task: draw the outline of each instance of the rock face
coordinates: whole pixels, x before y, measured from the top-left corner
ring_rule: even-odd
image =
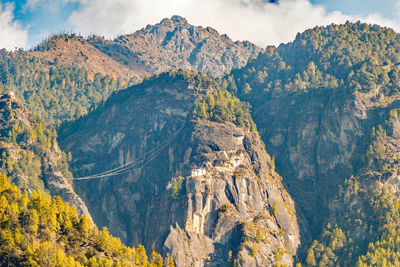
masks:
[[[240,266],[267,266],[276,263],[292,264],[300,239],[294,204],[281,182],[281,178],[274,170],[273,162],[266,152],[258,134],[229,123],[218,123],[205,120],[192,121],[189,113],[196,95],[212,91],[212,87],[197,84],[178,77],[166,79],[162,76],[112,96],[104,105],[86,117],[63,127],[60,140],[62,147],[73,154],[72,165],[78,175],[84,176],[108,170],[122,165],[131,166],[124,173],[106,178],[76,181],[76,188],[87,204],[95,222],[101,226],[108,226],[111,232],[129,244],[143,243],[147,249],[162,251],[164,256],[172,255],[178,266],[220,266],[235,262]]]
[[[369,134],[371,122],[366,121],[358,115],[360,111],[354,104],[354,96],[346,97],[335,96],[334,93],[322,93],[310,98],[307,94],[273,97],[263,105],[255,108],[253,115],[262,136],[266,143],[268,151],[277,158],[277,164],[288,185],[291,194],[298,202],[307,217],[311,219],[310,223],[317,225],[322,224],[323,214],[327,211],[325,202],[329,194],[335,194],[339,185],[354,172],[352,158],[365,150],[364,137]],[[310,191],[312,187],[315,193],[304,196],[304,192]],[[315,210],[322,211],[319,215],[315,214]],[[313,231],[319,231],[314,227]]]
[[[277,248],[288,249],[283,253],[281,263],[290,264],[299,244],[299,231],[296,220],[293,202],[282,186],[279,175],[274,172],[271,160],[264,150],[258,135],[254,133],[249,133],[230,124],[207,123],[195,123],[192,133],[190,146],[185,154],[190,155],[187,167],[191,167],[192,171],[185,175],[186,193],[183,200],[187,208],[182,228],[178,225],[172,227],[165,243],[166,251],[174,256],[179,266],[197,266],[222,264],[228,259],[229,249],[233,254],[233,258],[238,257],[237,262],[245,266],[255,266],[272,265],[277,262],[272,252]]]
[[[250,56],[256,56],[262,49],[249,42],[234,42],[226,35],[221,35],[215,30],[209,27],[205,28],[191,25],[183,18],[178,16],[174,16],[170,19],[164,19],[159,24],[151,25],[132,34],[122,36],[112,41],[97,40],[93,40],[92,44],[100,50],[116,60],[128,66],[132,69],[141,73],[155,74],[173,69],[188,69],[200,71],[205,73],[209,71],[216,76],[221,76],[229,72],[233,68],[238,68],[244,66]]]
[[[59,195],[65,201],[76,207],[79,214],[85,214],[91,221],[91,217],[85,204],[75,192],[70,182],[71,174],[66,167],[66,155],[60,149],[54,135],[48,130],[44,130],[43,125],[39,119],[33,115],[11,94],[0,95],[0,125],[1,137],[0,141],[1,161],[1,165],[0,172],[5,174],[22,189],[32,192],[32,190],[39,190],[43,192],[49,193],[54,196]]]
[[[285,180],[289,193],[297,203],[308,220],[312,234],[318,235],[330,214],[331,199],[335,197],[339,189],[343,185],[344,181],[353,175],[357,175],[359,170],[365,165],[364,158],[371,143],[371,129],[389,120],[389,112],[393,109],[397,109],[399,96],[386,96],[378,88],[370,92],[338,92],[334,90],[323,90],[312,92],[297,92],[293,94],[276,94],[265,98],[262,104],[253,102],[253,117],[268,151],[276,160],[277,168]],[[390,144],[385,147],[395,147],[396,139],[398,132],[398,119],[393,117]]]

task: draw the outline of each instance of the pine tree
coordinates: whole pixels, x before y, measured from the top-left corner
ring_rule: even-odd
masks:
[[[306,259],[306,264],[309,266],[316,266],[316,262],[313,249],[310,249],[308,252]]]
[[[168,267],[175,267],[175,266],[172,256],[170,256],[168,262]]]

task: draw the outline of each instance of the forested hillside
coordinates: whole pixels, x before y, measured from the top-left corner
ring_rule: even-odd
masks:
[[[265,52],[249,62],[243,69],[235,70],[227,77],[230,90],[253,105],[253,117],[269,152],[275,157],[277,167],[284,177],[289,191],[299,205],[306,218],[314,240],[309,245],[305,242],[304,262],[309,266],[354,265],[397,266],[398,262],[397,232],[399,227],[397,186],[398,180],[398,118],[397,114],[400,84],[400,36],[391,29],[359,23],[348,23],[315,28],[298,35],[294,42],[276,47],[268,47]]]
[[[37,190],[43,193],[49,193],[54,196],[60,196],[63,200],[75,205],[79,214],[84,214],[90,219],[92,219],[84,203],[75,192],[71,184],[72,175],[69,169],[68,163],[71,159],[71,154],[68,155],[60,150],[57,141],[57,134],[55,129],[47,129],[38,116],[34,115],[17,99],[12,95],[0,95],[0,173],[5,175],[21,189],[29,191]]]
[[[0,175],[0,265],[5,266],[95,266],[163,266],[163,258],[154,251],[148,259],[145,249],[139,245],[136,249],[127,247],[121,243],[119,239],[112,237],[109,233],[107,227],[100,230],[84,215],[78,216],[75,209],[62,201],[60,197],[51,198],[37,191],[32,191],[29,195],[26,190],[22,192],[15,185],[8,182],[6,175]]]
[[[0,93],[8,93],[11,91],[26,104],[33,113],[37,114],[45,121],[47,125],[55,125],[60,124],[62,120],[77,118],[82,115],[87,113],[90,108],[105,100],[114,91],[126,88],[132,81],[127,81],[119,78],[92,72],[93,71],[77,66],[71,66],[59,64],[51,64],[27,53],[23,51],[8,52],[4,50],[0,50]]]
[[[334,25],[311,29],[297,36],[294,42],[276,47],[269,46],[265,51],[243,68],[232,72],[238,89],[232,88],[246,99],[257,97],[261,100],[260,96],[306,92],[311,92],[317,89],[325,89],[329,91],[366,92],[375,90],[379,87],[381,93],[387,95],[398,94],[400,83],[399,77],[400,51],[399,35],[391,29],[378,26],[359,23],[348,23],[341,25]]]

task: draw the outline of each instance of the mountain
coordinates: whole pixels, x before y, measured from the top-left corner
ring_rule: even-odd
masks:
[[[79,212],[93,215],[93,223],[107,227],[127,245],[143,244],[147,251],[155,250],[150,263],[159,267],[161,260],[181,266],[272,266],[301,264],[307,266],[400,266],[400,212],[400,160],[398,156],[400,149],[400,35],[388,28],[360,23],[348,23],[314,28],[297,35],[293,42],[262,50],[247,42],[234,42],[210,28],[192,26],[183,18],[176,16],[136,32],[110,40],[95,36],[87,38],[71,35],[57,35],[44,42],[33,51],[0,51],[0,92],[14,91],[34,113],[39,113],[46,123],[27,110],[21,102],[9,94],[0,96],[0,185],[7,184],[6,194],[0,191],[0,216],[2,204],[7,203],[6,217],[14,218],[17,227],[9,220],[1,221],[0,252],[17,258],[29,249],[7,250],[11,234],[16,241],[20,231],[26,231],[18,218],[25,218],[17,211],[26,209],[16,187],[5,183],[4,176],[28,193],[38,190],[44,194],[61,195],[63,199],[77,206]],[[146,265],[148,260],[142,246],[133,251],[124,246],[126,264]],[[77,214],[72,216],[79,245],[90,244],[97,256],[110,255],[93,242],[95,237],[80,240]],[[44,241],[48,227],[44,224],[38,241]],[[76,258],[81,264],[92,265],[84,258]],[[60,199],[44,197],[50,205]],[[68,249],[63,252],[75,259],[78,253],[68,254]],[[51,125],[60,125],[58,135]],[[52,232],[52,237],[66,233]],[[84,257],[91,258],[87,249]],[[57,210],[57,217],[65,216]],[[197,71],[210,72],[207,76]]]
[[[187,69],[199,71],[205,73],[209,72],[215,76],[221,76],[229,72],[234,68],[239,68],[245,65],[249,57],[257,55],[262,50],[255,45],[247,41],[243,42],[234,42],[226,35],[221,35],[214,29],[210,27],[204,28],[200,26],[194,26],[189,24],[186,19],[179,16],[174,16],[169,19],[167,18],[155,25],[149,25],[145,28],[131,34],[121,36],[112,41],[106,40],[96,37],[89,39],[90,43],[103,52],[122,64],[126,65],[134,71],[140,74],[155,74],[175,69]]]
[[[238,94],[242,100],[249,101],[253,108],[253,117],[268,151],[276,160],[277,169],[282,175],[290,193],[307,219],[314,241],[310,245],[304,259],[308,266],[320,265],[363,266],[391,264],[398,265],[397,250],[392,242],[397,238],[397,230],[400,224],[397,214],[398,188],[398,119],[400,44],[400,36],[391,29],[360,23],[348,23],[315,28],[298,35],[293,42],[276,47],[270,47],[240,70],[236,70],[228,77],[230,90]]]
[[[91,217],[87,209],[85,204],[75,192],[71,183],[72,175],[68,169],[68,156],[60,150],[57,141],[57,135],[55,130],[50,130],[46,129],[40,119],[36,116],[32,114],[12,95],[0,95],[0,142],[1,164],[0,173],[5,175],[21,189],[31,192],[36,190],[45,193],[49,193],[54,196],[61,196],[63,200],[68,202],[76,207],[79,214],[85,214],[91,221]]]
[[[63,149],[73,154],[71,165],[77,178],[74,185],[87,204],[95,222],[109,227],[111,232],[128,244],[142,243],[147,249],[155,249],[165,255],[171,255],[178,266],[218,266],[232,264],[239,266],[265,266],[275,264],[292,265],[300,240],[299,228],[294,203],[282,184],[282,178],[274,171],[274,162],[265,151],[249,112],[249,107],[218,86],[216,82],[206,76],[187,71],[162,73],[131,88],[113,94],[106,103],[79,120],[62,124],[59,141]]]
[[[9,52],[0,49],[0,93],[7,93],[13,91],[31,111],[41,116],[47,125],[59,125],[63,120],[76,119],[107,99],[113,91],[124,89],[142,80],[145,76],[180,68],[206,72],[210,71],[214,76],[222,76],[233,68],[239,68],[246,64],[249,57],[256,55],[262,50],[250,42],[234,42],[225,35],[220,35],[213,29],[209,27],[205,28],[188,24],[184,18],[175,16],[170,19],[165,19],[157,25],[149,26],[132,34],[121,36],[114,40],[107,40],[98,36],[93,36],[86,38],[72,34],[60,34],[51,36],[40,44],[32,51],[19,51]]]

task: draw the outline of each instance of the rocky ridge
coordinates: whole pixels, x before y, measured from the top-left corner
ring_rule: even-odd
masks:
[[[110,226],[110,231],[128,244],[142,243],[147,248],[162,251],[164,256],[172,255],[178,266],[216,266],[235,262],[240,266],[259,266],[277,263],[292,264],[300,239],[294,204],[281,183],[281,178],[274,170],[274,165],[257,133],[227,122],[214,122],[207,120],[190,120],[191,108],[196,98],[214,90],[213,83],[198,82],[201,78],[194,78],[195,82],[189,82],[180,74],[165,74],[137,86],[113,95],[103,106],[76,122],[65,126],[61,132],[60,142],[64,150],[71,151],[73,156],[72,167],[76,169],[76,174],[83,176],[103,171],[146,158],[144,162],[122,174],[106,178],[76,182],[76,188],[87,204],[95,222],[101,226]],[[159,146],[165,139],[170,140],[165,148],[148,160],[145,155]]]
[[[128,81],[133,78],[139,80],[146,75],[152,75],[171,70],[182,69],[200,71],[204,73],[209,72],[216,76],[222,76],[234,68],[239,68],[245,65],[249,57],[255,57],[262,49],[247,41],[241,42],[234,42],[226,35],[221,35],[213,28],[190,25],[185,19],[179,16],[164,19],[156,25],[150,25],[131,34],[123,35],[113,40],[107,40],[99,36],[92,36],[85,38],[72,34],[55,35],[36,47],[34,51],[28,52],[32,57],[37,57],[51,65],[58,64],[82,67],[92,72],[121,78]]]
[[[139,69],[149,74],[155,74],[174,69],[187,69],[199,71],[205,73],[210,72],[212,75],[219,76],[229,73],[232,68],[239,68],[245,65],[249,57],[257,55],[262,50],[255,45],[247,41],[243,42],[234,42],[226,35],[220,35],[214,28],[189,25],[187,20],[179,16],[172,16],[174,17],[164,19],[159,23],[155,25],[150,25],[132,34],[124,35],[112,41],[106,41],[100,42],[92,41],[93,45],[116,60],[125,64],[134,70]]]

